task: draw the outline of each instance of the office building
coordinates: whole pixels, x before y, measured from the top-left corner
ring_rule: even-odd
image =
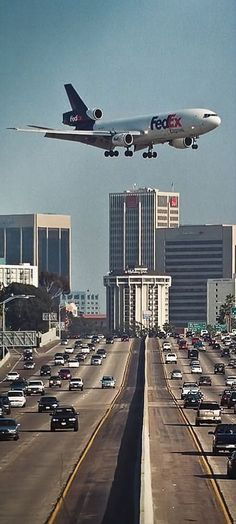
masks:
[[[61,303],[68,303],[66,304],[74,303],[77,307],[78,312],[87,315],[99,315],[100,313],[99,294],[93,292],[89,290],[84,291],[73,291],[69,294],[64,294],[62,297]]]
[[[0,265],[0,289],[9,286],[12,282],[17,283],[31,285],[38,287],[38,270],[37,266],[32,266],[26,263],[25,264],[15,265]]]
[[[170,292],[170,322],[177,327],[181,327],[186,326],[188,322],[207,322],[207,280],[211,279],[232,278],[236,270],[236,225],[187,225],[172,229],[168,228],[156,230],[156,271],[172,276],[172,284]]]
[[[126,331],[145,328],[149,329],[155,326],[162,328],[165,323],[169,321],[169,288],[171,284],[171,278],[168,276],[161,276],[149,271],[143,267],[128,269],[121,273],[117,272],[111,272],[103,278],[106,289],[107,321],[109,332],[122,331]]]
[[[38,266],[38,276],[43,271],[55,273],[68,279],[69,285],[71,281],[71,220],[70,216],[64,215],[42,214],[25,214],[21,215],[0,215],[0,258],[2,262],[7,265],[18,265],[24,263],[28,263],[33,266]]]
[[[118,193],[111,193],[109,196],[109,271],[115,270],[122,271],[129,267],[143,266],[153,271],[156,265],[155,255],[156,251],[155,246],[156,240],[155,233],[156,229],[163,228],[177,228],[179,225],[179,193],[173,192],[162,192],[157,189],[147,188],[142,188]]]
[[[234,297],[234,308],[236,305],[236,277],[234,274],[233,278],[209,279],[207,282],[207,323],[213,325],[218,324],[218,318],[220,311],[221,305],[225,304],[227,295],[230,295]]]

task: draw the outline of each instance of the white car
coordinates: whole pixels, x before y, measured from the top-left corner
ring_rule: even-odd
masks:
[[[57,356],[59,357],[55,357],[54,360],[54,365],[64,365],[65,363],[64,357],[60,356],[62,357]]]
[[[66,353],[72,354],[74,351],[74,347],[73,347],[69,346],[71,347],[66,347],[65,352]]]
[[[79,366],[80,365],[78,360],[76,359],[70,359],[69,361],[68,359],[67,366],[70,368],[78,368]]]
[[[226,378],[225,382],[226,386],[232,386],[236,385],[236,375],[230,375]]]
[[[11,390],[9,391],[8,391],[7,395],[9,399],[11,407],[24,407],[26,403],[26,398],[23,390]]]
[[[202,369],[200,365],[201,364],[195,364],[191,366],[191,373],[194,374],[194,373],[196,374],[200,374],[202,373]]]
[[[169,363],[173,363],[177,364],[177,357],[175,353],[168,353],[165,358],[165,362],[166,364]]]
[[[90,354],[88,353],[90,353],[90,349],[88,345],[83,344],[82,346],[81,344],[80,351],[82,353]]]
[[[9,371],[6,377],[7,382],[8,381],[14,381],[19,379],[20,378],[20,374],[18,372],[14,371]]]
[[[171,350],[171,344],[168,342],[163,342],[162,347],[163,351],[167,351]]]
[[[181,390],[181,399],[184,399],[187,394],[191,391],[192,392],[196,392],[200,391],[200,389],[199,385],[195,382],[184,382],[182,387]]]

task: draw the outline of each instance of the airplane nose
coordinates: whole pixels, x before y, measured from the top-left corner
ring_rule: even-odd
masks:
[[[221,123],[221,118],[218,116],[216,120],[217,124],[218,127]]]

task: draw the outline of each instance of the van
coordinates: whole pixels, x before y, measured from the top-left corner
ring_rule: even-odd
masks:
[[[200,424],[205,423],[209,424],[210,423],[217,424],[221,423],[221,409],[220,405],[216,402],[212,401],[202,401],[199,406],[197,411],[196,418],[196,426],[200,426]]]

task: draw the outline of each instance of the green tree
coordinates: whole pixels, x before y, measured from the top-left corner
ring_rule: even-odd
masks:
[[[229,321],[231,313],[231,309],[234,305],[235,303],[235,299],[234,295],[230,294],[229,293],[226,297],[225,303],[220,306],[219,315],[217,319],[220,324],[229,323]]]
[[[48,331],[48,322],[42,321],[42,313],[51,312],[52,302],[49,296],[45,290],[34,286],[16,283],[13,283],[0,291],[0,302],[1,302],[10,297],[16,295],[34,295],[34,298],[24,299],[19,299],[9,302],[5,307],[5,319],[6,329],[10,329],[14,331],[21,330],[21,331],[28,330],[34,330],[44,332]]]

